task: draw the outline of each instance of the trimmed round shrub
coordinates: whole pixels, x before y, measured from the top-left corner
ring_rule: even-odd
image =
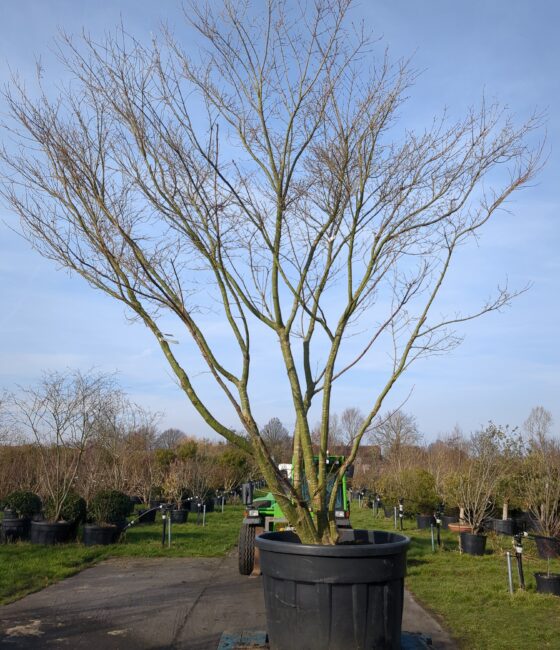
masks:
[[[129,515],[130,503],[130,499],[125,493],[115,490],[103,490],[94,495],[89,504],[88,510],[90,519],[98,524],[118,524]]]
[[[36,494],[32,492],[19,490],[9,494],[4,501],[5,507],[15,511],[19,517],[26,517],[30,518],[34,515],[38,514],[41,510],[42,504],[40,497]]]
[[[87,509],[85,500],[72,490],[68,494],[62,507],[58,520],[68,521],[75,523],[81,523],[85,522]],[[54,521],[55,519],[55,505],[52,499],[49,497],[45,502],[43,510],[47,520]]]

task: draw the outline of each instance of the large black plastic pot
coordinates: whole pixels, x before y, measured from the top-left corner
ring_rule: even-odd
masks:
[[[118,527],[115,525],[102,526],[93,524],[87,524],[83,526],[83,533],[82,540],[85,546],[100,545],[107,545],[116,543],[120,532]]]
[[[257,537],[255,542],[260,552],[260,566],[262,571],[268,632],[271,650],[340,650],[356,649],[396,650],[401,648],[401,629],[406,555],[410,540],[402,535],[384,531],[349,530],[341,531],[343,543],[335,546],[303,545],[295,533],[286,531],[265,533]]]
[[[138,512],[138,519],[139,523],[154,523],[157,511],[157,509],[140,509]]]
[[[175,509],[171,511],[171,522],[179,524],[187,522],[188,516],[189,511],[185,509]]]
[[[432,515],[416,515],[417,529],[429,529],[431,525],[436,523]]]
[[[556,596],[560,596],[560,574],[535,573],[536,587],[537,592],[556,595]]]
[[[516,522],[512,517],[507,519],[494,519],[493,526],[494,532],[505,535],[512,536],[517,532]]]
[[[486,540],[486,536],[474,534],[467,532],[460,532],[461,547],[462,551],[470,555],[481,556],[485,554]]]
[[[8,516],[10,517],[4,517],[1,523],[2,538],[7,542],[14,542],[20,540],[28,540],[30,535],[30,519],[26,517],[20,518]]]
[[[59,522],[37,521],[31,521],[31,529],[30,542],[36,544],[45,544],[50,545],[68,542],[72,537],[74,528],[72,522]]]
[[[560,557],[560,539],[551,537],[539,536],[535,536],[535,540],[539,557],[543,559],[550,559]]]
[[[442,518],[442,528],[447,530],[450,523],[454,523],[458,522],[458,516],[447,515],[443,515]]]
[[[16,511],[9,508],[5,508],[3,512],[3,520],[12,519],[16,519],[19,517],[18,516]]]
[[[201,501],[193,500],[190,503],[190,511],[195,513],[199,512],[203,512],[204,505],[206,508],[206,513],[214,512],[214,499],[208,499],[206,500],[199,500]]]

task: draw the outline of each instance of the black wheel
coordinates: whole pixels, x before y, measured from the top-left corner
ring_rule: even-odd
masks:
[[[241,575],[249,575],[252,573],[254,565],[255,543],[255,526],[245,524],[241,526],[239,537],[238,559],[239,567],[239,571]]]

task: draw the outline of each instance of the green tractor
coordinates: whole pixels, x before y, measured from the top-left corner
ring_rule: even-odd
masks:
[[[255,542],[256,536],[262,532],[267,532],[286,528],[288,523],[280,507],[273,494],[269,492],[266,496],[253,500],[252,489],[247,483],[243,493],[243,500],[247,508],[240,531],[238,548],[239,572],[243,575],[250,575],[256,569]],[[350,528],[350,504],[347,492],[347,476],[351,477],[351,469],[343,478],[338,487],[335,509],[335,515],[336,523],[339,528]],[[334,473],[346,459],[342,456],[328,456],[326,460],[331,477],[327,489],[330,494],[334,480]],[[280,464],[279,468],[281,472],[285,472],[287,477],[291,478],[292,464]],[[308,497],[306,485],[303,485],[303,497]],[[314,458],[316,464],[319,457]]]

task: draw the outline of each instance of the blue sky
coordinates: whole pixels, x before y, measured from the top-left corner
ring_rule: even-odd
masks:
[[[501,213],[487,228],[478,248],[467,251],[453,272],[447,296],[463,305],[480,303],[506,276],[513,287],[532,283],[531,290],[517,299],[506,313],[491,315],[464,328],[465,342],[450,355],[420,362],[403,377],[386,406],[396,405],[412,391],[405,408],[415,415],[427,440],[458,425],[468,432],[492,419],[498,423],[521,424],[533,406],[543,404],[560,422],[560,341],[558,323],[560,319],[560,224],[558,220],[560,156],[560,46],[556,28],[560,22],[560,6],[554,1],[536,3],[499,0],[472,2],[373,0],[360,2],[354,10],[389,47],[392,58],[414,56],[414,66],[421,73],[403,115],[407,128],[426,125],[445,106],[452,116],[460,116],[466,107],[477,104],[483,94],[508,106],[521,122],[535,109],[546,111],[548,163],[531,186],[514,195],[507,214]],[[43,369],[90,368],[119,372],[121,384],[140,404],[164,413],[162,426],[177,426],[190,433],[208,435],[209,431],[179,391],[154,340],[143,325],[127,322],[122,307],[34,253],[27,243],[9,229],[18,223],[4,207],[0,211],[0,389],[36,381]],[[178,2],[105,0],[94,2],[21,0],[17,3],[0,2],[0,83],[8,80],[8,67],[30,79],[38,54],[45,65],[45,79],[55,82],[61,74],[48,49],[59,27],[76,34],[85,26],[94,35],[113,28],[122,19],[128,31],[144,41],[157,31],[162,20],[173,24],[179,36],[186,33]],[[255,394],[255,412],[260,423],[278,415],[288,427],[293,423],[289,403],[277,389],[280,379],[271,370]],[[368,370],[367,366],[336,396],[335,409],[368,406]],[[274,368],[275,360],[263,342],[260,347],[259,366]],[[216,391],[209,400],[219,414],[224,401]]]

